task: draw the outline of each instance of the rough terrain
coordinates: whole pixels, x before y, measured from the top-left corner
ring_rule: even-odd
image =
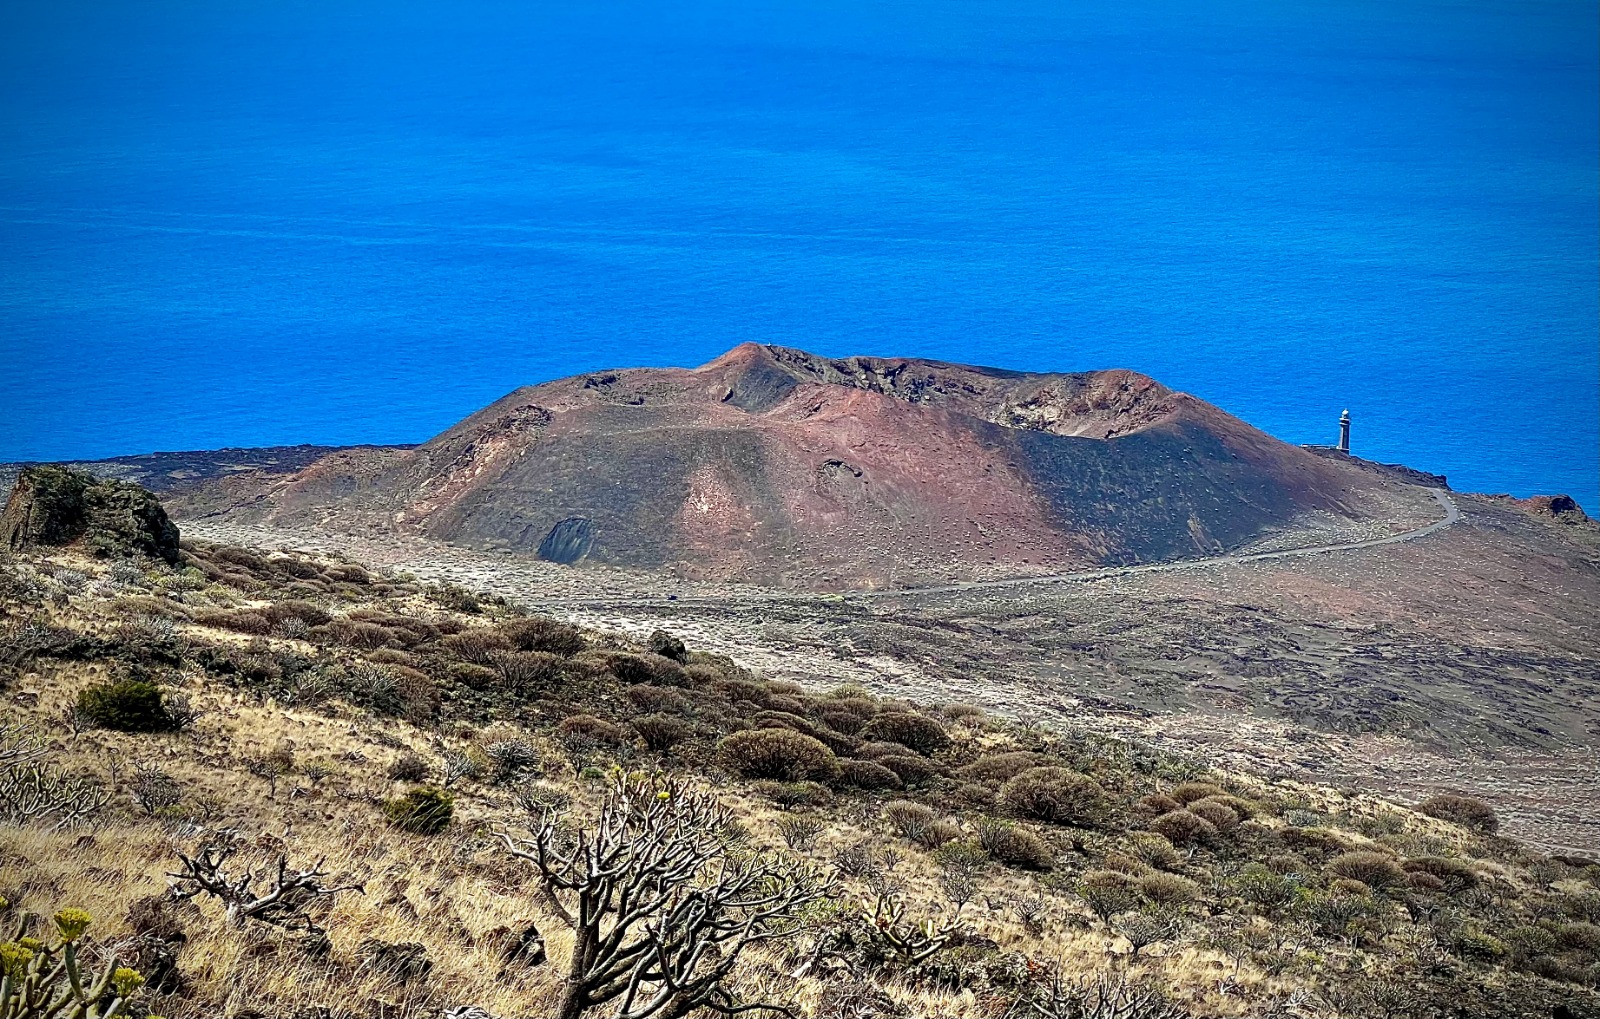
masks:
[[[641,636],[663,626],[773,676],[817,686],[856,681],[885,692],[926,698],[970,700],[1014,717],[1070,720],[1207,755],[1235,766],[1341,781],[1407,797],[1454,787],[1475,787],[1493,799],[1515,834],[1550,850],[1600,851],[1600,711],[1600,528],[1499,499],[1457,495],[1460,522],[1403,542],[1244,562],[1235,557],[1161,571],[1116,571],[1063,581],[855,595],[805,595],[746,585],[711,584],[587,563],[568,568],[510,552],[488,553],[385,535],[364,538],[200,520],[184,521],[187,535],[263,546],[338,551],[430,579],[490,590],[564,618]]]

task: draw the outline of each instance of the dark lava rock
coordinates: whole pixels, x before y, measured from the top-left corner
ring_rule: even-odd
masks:
[[[179,533],[154,495],[138,485],[100,478],[86,472],[44,464],[23,469],[0,517],[0,544],[16,551],[31,545],[66,545],[82,540],[94,554],[108,557],[139,553],[179,562]]]
[[[359,947],[363,969],[385,975],[402,982],[408,982],[424,978],[432,971],[433,963],[427,956],[425,947],[418,943],[390,943],[377,939],[369,938],[363,940]]]
[[[508,943],[502,954],[502,961],[507,965],[516,964],[532,967],[542,965],[547,959],[545,939],[535,924],[529,922],[516,938]]]
[[[572,517],[556,522],[538,547],[538,555],[541,559],[566,565],[574,564],[588,554],[593,544],[593,529],[590,519],[582,517]]]

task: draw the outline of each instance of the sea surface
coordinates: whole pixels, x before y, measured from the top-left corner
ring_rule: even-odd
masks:
[[[1340,410],[1351,409],[1356,453],[1447,474],[1460,489],[1568,494],[1600,513],[1600,297],[1597,6],[1592,0],[1172,0],[791,0],[633,2],[0,0],[0,462],[246,445],[420,441],[517,386],[602,367],[701,363],[747,339],[834,354],[912,355],[1041,371],[1131,367],[1203,397],[1291,442],[1333,442]]]

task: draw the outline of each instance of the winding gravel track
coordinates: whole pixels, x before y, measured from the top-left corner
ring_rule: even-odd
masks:
[[[948,585],[854,593],[846,597],[877,597],[953,593],[1041,584],[1095,581],[1145,573],[1172,572],[1362,549],[1402,543],[1428,536],[1454,524],[1460,519],[1460,512],[1453,499],[1442,489],[1430,488],[1430,492],[1445,512],[1444,517],[1426,526],[1402,533],[1354,542],[1303,547],[1259,553],[1231,554],[1207,558],[1101,569],[1076,573],[985,581],[964,582]]]
[[[673,604],[700,605],[721,605],[733,603],[783,602],[901,598],[1067,583],[1087,583],[1146,573],[1176,572],[1365,549],[1408,542],[1428,536],[1456,524],[1462,516],[1455,502],[1442,488],[1428,488],[1445,515],[1440,519],[1418,529],[1379,538],[1255,553],[1229,554],[1207,558],[1099,569],[1073,573],[948,584],[932,586],[837,593],[802,593],[798,592],[734,593],[724,596],[684,595],[672,599]],[[623,607],[639,605],[660,605],[664,598],[561,598],[537,599],[538,603],[554,607]]]

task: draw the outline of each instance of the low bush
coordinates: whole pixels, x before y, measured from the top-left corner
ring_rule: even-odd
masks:
[[[253,610],[210,610],[197,613],[194,618],[196,625],[209,628],[224,629],[255,636],[264,636],[272,632],[274,623],[261,613]]]
[[[423,835],[436,835],[445,831],[452,823],[454,796],[438,787],[419,786],[398,797],[384,802],[384,813],[393,826],[403,831]]]
[[[332,643],[354,648],[377,648],[401,643],[393,631],[380,624],[341,618],[333,620],[324,626],[312,628],[310,636]]]
[[[839,778],[841,769],[837,757],[827,746],[812,737],[786,729],[757,729],[738,732],[723,739],[718,746],[721,761],[729,770],[746,778],[792,781],[805,780],[832,782]]]
[[[1181,866],[1182,860],[1172,844],[1164,837],[1153,832],[1132,832],[1124,844],[1125,850],[1132,856],[1148,866],[1163,870],[1174,870]]]
[[[559,738],[568,745],[595,745],[615,747],[627,743],[627,736],[624,730],[616,724],[589,714],[572,714],[564,719],[555,727]]]
[[[496,651],[488,653],[489,665],[499,673],[507,689],[519,695],[525,695],[554,686],[562,675],[563,658],[553,653],[542,651]]]
[[[76,707],[83,717],[97,727],[130,733],[147,733],[167,731],[175,726],[166,708],[161,691],[154,683],[129,679],[89,687],[79,692]]]
[[[319,626],[328,624],[333,618],[329,612],[317,605],[307,601],[298,599],[286,599],[268,605],[259,611],[274,627],[290,619],[296,619],[309,626]]]
[[[883,806],[883,815],[901,836],[915,840],[919,839],[922,832],[938,819],[938,814],[931,808],[923,804],[904,800],[894,800]]]
[[[982,756],[957,770],[956,775],[969,780],[983,782],[1004,782],[1029,769],[1042,766],[1046,761],[1041,755],[1027,751],[1014,751]]]
[[[1499,829],[1499,820],[1491,806],[1482,800],[1472,797],[1453,794],[1442,794],[1430,798],[1416,807],[1419,811],[1432,817],[1458,824],[1480,834],[1494,834]]]
[[[1032,831],[1011,822],[985,818],[976,825],[977,842],[993,859],[1005,865],[1029,870],[1048,871],[1054,867],[1054,855],[1045,841]]]
[[[783,809],[793,809],[799,807],[826,807],[834,801],[833,793],[825,786],[811,781],[787,782],[771,780],[762,780],[754,783],[752,787],[754,792],[766,798]]]
[[[937,765],[925,758],[900,754],[882,756],[872,762],[891,771],[908,787],[924,785],[939,775],[941,771]]]
[[[645,685],[636,685],[625,689],[624,696],[639,710],[647,714],[693,715],[695,711],[695,703],[690,696],[677,689]]]
[[[1209,822],[1187,810],[1180,809],[1158,816],[1150,825],[1151,830],[1167,839],[1172,845],[1180,847],[1209,843],[1214,840],[1217,834],[1216,828]]]
[[[1225,790],[1213,783],[1197,781],[1183,782],[1171,789],[1169,795],[1180,804],[1187,805],[1199,800],[1227,795]]]
[[[1408,882],[1406,873],[1395,861],[1381,853],[1366,851],[1344,853],[1328,863],[1327,869],[1330,874],[1360,882],[1372,889],[1379,890],[1401,887]]]
[[[587,641],[580,629],[569,624],[544,616],[532,616],[502,624],[498,629],[512,649],[527,652],[542,652],[570,658],[588,648]]]
[[[1148,819],[1182,808],[1183,804],[1165,793],[1157,792],[1146,795],[1134,803],[1133,813]]]
[[[475,627],[441,638],[438,645],[450,655],[461,661],[483,666],[492,666],[491,656],[497,652],[511,650],[509,641],[500,632],[482,627]]]
[[[694,732],[693,726],[678,717],[665,714],[652,714],[633,719],[630,724],[649,749],[658,752],[668,752],[675,746],[692,736]]]
[[[1135,881],[1127,875],[1112,870],[1096,870],[1085,873],[1073,890],[1104,923],[1109,923],[1115,916],[1139,907],[1141,897]]]
[[[1444,891],[1453,895],[1476,888],[1480,880],[1476,871],[1470,865],[1458,860],[1435,856],[1405,859],[1399,866],[1410,875],[1425,874],[1437,880]]]
[[[686,686],[689,682],[681,666],[673,660],[654,654],[644,655],[623,653],[609,655],[607,662],[608,670],[622,682],[629,684],[648,684],[670,687]]]
[[[870,790],[886,789],[897,790],[903,788],[904,783],[895,772],[877,762],[854,759],[840,760],[841,772],[839,782],[844,785]]]
[[[1140,894],[1153,905],[1166,909],[1180,909],[1196,901],[1199,896],[1199,886],[1194,882],[1179,875],[1161,872],[1141,876],[1137,881],[1137,888]]]
[[[394,761],[387,770],[387,775],[391,780],[412,783],[422,783],[427,781],[431,770],[426,760],[416,753],[407,751]]]
[[[471,689],[483,691],[497,688],[502,680],[501,673],[494,668],[469,662],[452,662],[449,667],[448,674],[452,680]]]
[[[1242,817],[1228,804],[1217,798],[1208,798],[1190,802],[1187,808],[1190,813],[1207,821],[1220,831],[1229,831],[1238,826]]]
[[[1068,769],[1056,767],[1040,767],[1023,771],[1006,782],[1000,793],[1001,802],[1021,816],[1052,823],[1092,827],[1104,823],[1109,809],[1105,790],[1091,778]]]
[[[925,755],[931,755],[949,746],[951,741],[944,729],[934,718],[912,712],[890,711],[875,716],[862,728],[861,734],[864,739],[897,743]]]

